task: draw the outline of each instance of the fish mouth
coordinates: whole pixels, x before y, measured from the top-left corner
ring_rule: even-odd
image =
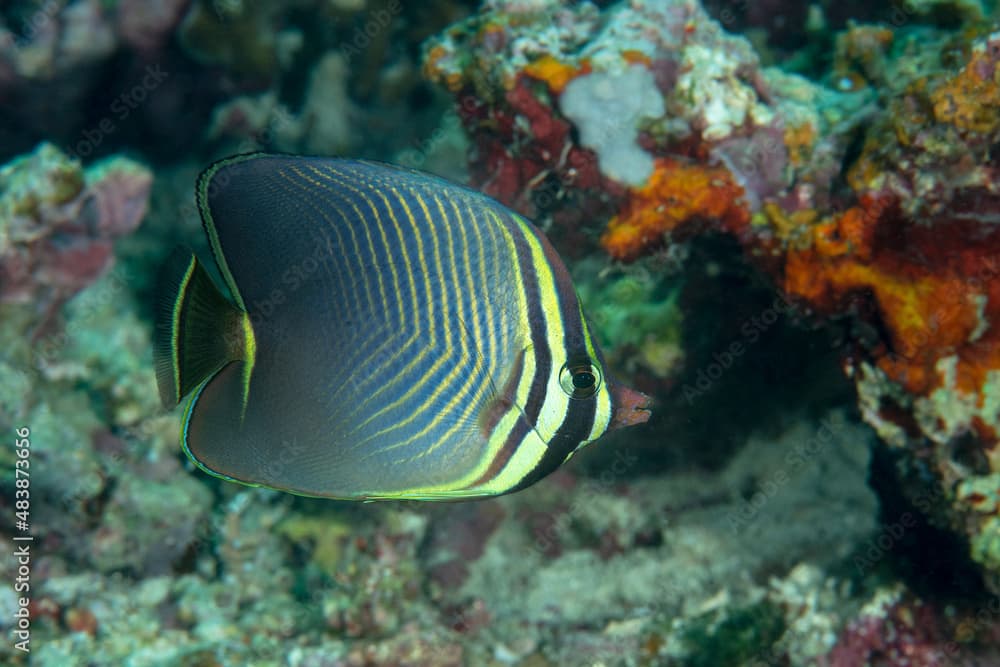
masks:
[[[611,392],[615,408],[609,429],[614,429],[646,423],[652,415],[651,408],[653,400],[650,396],[626,386],[616,385],[611,388]]]

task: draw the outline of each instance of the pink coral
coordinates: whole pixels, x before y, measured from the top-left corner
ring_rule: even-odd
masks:
[[[885,603],[876,611],[866,613],[848,624],[832,650],[817,662],[820,667],[856,667],[860,665],[875,667],[958,667],[995,664],[998,657],[996,645],[997,633],[1000,629],[996,618],[983,613],[984,609],[977,614],[944,612],[939,608],[907,595],[899,599]]]
[[[887,609],[884,616],[866,615],[850,623],[831,652],[820,664],[824,667],[856,667],[860,665],[877,665],[883,667],[944,667],[951,664],[949,654],[953,649],[940,626],[940,620],[933,609],[918,602],[911,605],[896,603]]]

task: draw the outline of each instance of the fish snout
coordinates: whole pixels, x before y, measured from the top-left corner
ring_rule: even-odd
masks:
[[[645,423],[651,416],[650,408],[653,402],[652,398],[643,393],[623,385],[613,385],[611,391],[614,408],[614,413],[608,430]]]

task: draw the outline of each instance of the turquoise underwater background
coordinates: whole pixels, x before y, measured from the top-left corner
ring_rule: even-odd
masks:
[[[629,2],[326,0],[11,0],[0,5],[0,589],[0,665],[577,666],[1000,666],[1000,10],[989,0],[759,0],[633,0]],[[537,223],[564,258],[614,376],[656,399],[650,422],[609,434],[530,489],[473,504],[351,503],[310,499],[223,482],[194,468],[177,442],[182,411],[162,409],[152,370],[156,272],[177,243],[210,257],[193,195],[196,176],[216,158],[256,151],[378,159],[434,173],[486,192]]]

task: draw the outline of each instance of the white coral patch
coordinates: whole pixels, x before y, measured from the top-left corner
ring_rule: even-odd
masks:
[[[700,120],[704,125],[702,135],[705,140],[716,141],[728,137],[735,129],[744,125],[749,118],[756,125],[768,125],[774,120],[774,112],[758,100],[757,91],[739,77],[739,69],[744,63],[733,59],[727,53],[695,44],[685,47],[680,76],[672,96],[679,108],[686,109],[686,115]]]
[[[651,72],[641,65],[634,65],[619,72],[596,72],[575,78],[566,87],[560,99],[561,110],[579,129],[581,144],[596,151],[601,172],[626,185],[641,186],[653,172],[653,158],[637,144],[637,131],[640,120],[661,117],[664,113],[663,100]]]

